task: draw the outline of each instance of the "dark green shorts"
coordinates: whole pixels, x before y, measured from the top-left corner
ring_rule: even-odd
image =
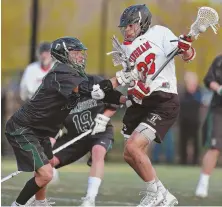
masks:
[[[40,168],[45,165],[49,163],[49,161],[48,160],[52,158],[52,150],[49,138],[47,137],[41,137],[35,134],[31,128],[22,126],[12,121],[14,120],[9,120],[6,125],[6,131],[5,133],[8,140],[14,151],[17,162],[18,170],[21,171],[30,172],[38,170]]]
[[[222,108],[210,108],[208,112],[207,117],[203,126],[203,144],[209,148],[218,149],[218,150],[222,150]]]

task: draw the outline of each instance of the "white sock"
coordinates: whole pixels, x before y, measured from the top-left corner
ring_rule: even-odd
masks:
[[[167,190],[159,179],[157,180],[156,181],[157,187],[161,192],[164,196],[165,195],[167,191]]]
[[[86,197],[91,197],[89,198],[95,199],[96,195],[97,196],[99,189],[99,188],[101,184],[101,179],[97,177],[89,177],[88,180],[88,186],[87,193]]]
[[[147,187],[147,190],[153,192],[157,192],[157,185],[155,180],[151,180],[153,181],[145,182],[145,183]]]
[[[202,184],[208,185],[210,176],[207,174],[201,173],[200,175],[200,179],[199,183],[204,183]]]

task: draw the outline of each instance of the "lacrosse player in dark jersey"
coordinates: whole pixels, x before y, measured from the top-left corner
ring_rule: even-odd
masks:
[[[105,80],[96,85],[90,82],[84,71],[86,60],[86,48],[77,38],[65,37],[54,41],[51,46],[51,54],[56,60],[55,64],[48,74],[44,78],[41,84],[32,98],[23,105],[8,121],[6,125],[6,136],[14,151],[17,162],[18,170],[29,172],[36,171],[35,176],[29,180],[21,191],[15,202],[12,203],[12,206],[23,206],[33,195],[50,182],[52,178],[52,167],[48,161],[53,158],[49,137],[54,137],[71,110],[78,102],[82,96],[96,97],[99,93],[103,95],[103,101],[110,102],[115,104],[124,103],[125,99],[120,92],[113,90],[112,80]],[[116,81],[114,77],[114,82]]]
[[[95,199],[97,195],[103,176],[104,172],[104,159],[107,152],[111,149],[113,141],[113,127],[110,121],[110,117],[115,113],[118,106],[113,104],[107,104],[99,100],[95,100],[87,97],[80,98],[78,103],[70,112],[64,123],[68,133],[57,140],[53,148],[56,149],[79,135],[83,133],[88,129],[93,128],[92,134],[85,137],[73,144],[62,150],[54,155],[53,164],[54,168],[60,168],[64,166],[68,165],[76,161],[85,155],[89,152],[91,152],[91,156],[87,164],[91,166],[90,175],[88,179],[88,184],[87,195],[83,199],[82,206],[95,206]],[[44,201],[46,201],[46,187],[36,193],[36,199],[33,198],[29,201],[29,205],[36,206],[43,205]],[[98,76],[86,76],[95,84],[99,83],[102,79]],[[37,198],[41,198],[41,200],[37,200]]]
[[[210,145],[208,150],[203,157],[201,174],[199,180],[197,187],[195,192],[196,196],[204,198],[208,196],[209,182],[210,175],[211,175],[213,170],[216,166],[217,161],[222,150],[222,128],[221,130],[222,122],[222,54],[219,54],[214,60],[209,69],[209,70],[204,79],[205,86],[214,92],[213,99],[212,99],[207,118],[203,127],[207,129],[206,136],[208,136],[206,141],[210,141]]]

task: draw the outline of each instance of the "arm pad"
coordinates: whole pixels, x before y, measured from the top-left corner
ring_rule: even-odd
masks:
[[[116,90],[111,90],[113,91],[110,91],[106,93],[105,94],[105,98],[104,96],[103,102],[113,104],[120,105],[120,98],[123,94],[120,92]]]

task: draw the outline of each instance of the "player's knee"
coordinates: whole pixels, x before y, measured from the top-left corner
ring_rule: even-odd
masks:
[[[53,169],[49,163],[48,165],[46,165],[39,169],[37,174],[39,175],[36,177],[40,178],[38,179],[41,180],[41,184],[43,185],[48,183],[52,180],[53,176]]]
[[[48,183],[52,180],[53,176],[53,170],[52,167],[49,171],[45,171],[42,177],[43,182]]]
[[[129,151],[128,153],[127,148],[125,148],[123,155],[124,160],[128,163],[130,163],[132,159],[132,156],[131,158]]]
[[[135,155],[136,157],[138,150],[139,152],[139,147],[133,139],[129,139],[126,144],[125,147],[124,153],[124,157],[125,161],[126,161],[133,158]]]
[[[97,145],[95,145],[92,149],[92,161],[99,161],[104,160],[105,154],[106,154],[106,150],[103,146]]]

